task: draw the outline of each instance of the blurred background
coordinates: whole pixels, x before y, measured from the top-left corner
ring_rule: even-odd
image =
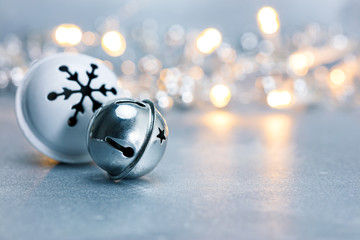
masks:
[[[360,239],[359,177],[360,101],[360,0],[303,0],[299,1],[279,0],[183,0],[179,1],[159,0],[0,0],[0,217],[0,239],[24,239],[30,236],[35,239],[149,239]],[[31,64],[39,59],[61,52],[82,53],[97,57],[116,73],[122,97],[151,98],[166,118],[170,132],[167,150],[157,169],[144,178],[112,184],[105,174],[93,164],[81,166],[61,164],[36,152],[22,135],[16,123],[14,101],[16,89],[22,82]]]
[[[269,1],[202,0],[196,1],[135,0],[123,1],[104,0],[100,1],[55,1],[35,0],[30,2],[15,0],[0,0],[0,93],[13,93],[21,82],[26,71],[33,61],[58,52],[76,52],[88,54],[99,58],[105,62],[117,75],[125,97],[148,98],[155,100],[160,108],[166,109],[211,106],[221,108],[233,105],[242,105],[292,109],[305,109],[315,106],[330,108],[358,106],[358,84],[359,74],[357,67],[359,61],[358,30],[360,3],[354,0],[287,1],[283,0]]]
[[[81,0],[73,1],[57,1],[35,0],[30,2],[19,0],[1,0],[0,19],[1,38],[10,33],[42,32],[52,30],[54,26],[67,22],[76,24],[86,30],[92,29],[107,17],[114,17],[120,20],[120,27],[126,29],[147,19],[152,19],[157,22],[160,31],[166,31],[171,25],[180,24],[187,28],[205,28],[211,26],[220,27],[226,37],[238,37],[246,31],[257,31],[256,14],[261,7],[269,5],[275,8],[280,16],[283,31],[295,31],[303,28],[308,24],[314,22],[325,25],[340,24],[347,25],[346,21],[350,20],[354,27],[359,17],[356,13],[360,4],[357,0],[324,0],[312,1],[308,0],[298,1],[274,0],[275,1],[245,0],[241,1],[231,0],[222,1],[218,0],[207,1],[203,0],[194,1],[186,0],[181,1],[149,0],[116,1],[114,0],[92,1]],[[348,28],[350,32],[357,32],[356,28]]]

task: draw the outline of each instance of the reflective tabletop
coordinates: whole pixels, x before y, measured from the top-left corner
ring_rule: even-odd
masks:
[[[145,177],[113,183],[102,170],[94,164],[78,165],[60,164],[39,154],[26,140],[20,131],[15,118],[13,96],[1,95],[0,103],[0,239],[162,239],[360,239],[360,146],[360,112],[356,110],[340,109],[335,111],[320,109],[297,112],[241,109],[215,110],[193,109],[186,111],[174,110],[163,114],[169,125],[169,139],[167,151],[157,168]]]

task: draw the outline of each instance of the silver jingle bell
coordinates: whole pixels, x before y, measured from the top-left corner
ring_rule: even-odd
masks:
[[[18,123],[24,134],[32,145],[44,154],[59,161],[69,163],[80,163],[91,162],[91,158],[87,150],[86,141],[85,137],[88,124],[94,112],[104,103],[119,97],[120,90],[117,83],[117,79],[113,72],[109,69],[98,59],[86,55],[76,54],[66,54],[56,54],[36,62],[27,73],[21,85],[17,90],[16,103],[16,112]]]
[[[150,100],[137,101],[130,99],[122,99],[108,103],[96,111],[89,124],[87,135],[87,144],[89,152],[95,163],[100,167],[107,172],[110,178],[115,181],[125,178],[138,178],[148,173],[155,168],[162,157],[166,148],[168,137],[168,128],[165,120]]]

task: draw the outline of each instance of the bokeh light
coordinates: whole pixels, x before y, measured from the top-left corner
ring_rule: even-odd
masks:
[[[183,103],[187,104],[191,104],[194,100],[194,96],[192,92],[188,91],[184,92],[181,96],[181,100],[183,101]]]
[[[280,25],[277,12],[276,12],[274,8],[270,7],[264,7],[260,9],[257,15],[258,24],[260,28],[261,32],[265,33],[270,35],[276,33],[279,29]]]
[[[102,46],[105,52],[109,55],[113,57],[117,57],[122,55],[125,52],[126,48],[126,43],[125,39],[122,34],[116,31],[109,31],[104,34],[102,38]]]
[[[168,95],[165,91],[159,91],[156,93],[156,97],[157,103],[158,104],[160,108],[165,109],[170,109],[173,105],[174,104],[173,99],[169,96]]]
[[[289,91],[283,90],[272,90],[267,96],[267,102],[270,107],[275,108],[286,108],[290,106],[292,102],[292,96]]]
[[[74,46],[80,43],[80,42],[82,38],[82,33],[81,29],[77,26],[73,24],[63,24],[58,26],[55,30],[54,35],[55,42],[61,46]]]
[[[220,60],[226,63],[232,63],[236,61],[237,55],[236,50],[230,47],[231,46],[225,46],[227,47],[222,47],[217,50],[217,54]]]
[[[189,75],[195,80],[199,80],[203,78],[204,74],[204,73],[203,69],[199,66],[194,66],[192,67],[191,67],[189,71]]]
[[[314,55],[312,52],[308,51],[304,52],[299,52],[291,54],[290,58],[289,59],[289,63],[290,67],[295,74],[299,76],[303,76],[307,74],[309,68],[314,65],[315,60]]]
[[[210,99],[212,103],[215,107],[222,108],[228,105],[229,102],[231,98],[231,92],[229,88],[225,85],[221,84],[218,84],[213,87],[212,88],[210,92]]]
[[[114,70],[114,66],[111,61],[107,60],[102,60],[101,62],[111,70],[113,71]]]
[[[334,69],[330,72],[330,79],[331,83],[332,83],[337,86],[339,86],[343,84],[345,82],[346,76],[343,70],[336,68]]]
[[[151,55],[146,55],[140,59],[138,64],[139,66],[139,68],[142,72],[154,75],[159,73],[161,71],[162,65],[161,61],[156,58],[155,56]]]
[[[83,35],[82,42],[87,46],[95,46],[97,43],[97,35],[95,33],[91,32],[84,32]]]
[[[199,34],[196,40],[196,47],[201,53],[208,54],[212,53],[215,50],[219,47],[222,41],[222,36],[220,32],[217,29],[213,28],[208,28]]]
[[[135,73],[136,69],[136,65],[131,60],[128,60],[124,61],[121,65],[121,71],[126,75],[133,75]]]
[[[167,33],[166,32],[165,39],[166,43],[170,46],[178,46],[183,44],[185,40],[185,29],[180,25],[175,25],[171,26]]]

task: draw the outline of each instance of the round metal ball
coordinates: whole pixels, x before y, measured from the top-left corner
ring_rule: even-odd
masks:
[[[162,157],[166,148],[168,137],[168,128],[165,120],[150,100],[137,101],[130,99],[121,99],[109,103],[100,108],[94,115],[91,120],[88,128],[87,137],[87,143],[89,152],[95,163],[100,167],[107,172],[110,178],[115,181],[124,178],[138,178],[148,173],[155,168]]]
[[[103,103],[115,98],[119,97],[120,90],[117,85],[117,79],[113,72],[106,67],[100,60],[86,55],[70,54],[58,54],[42,59],[31,66],[17,92],[16,101],[16,113],[19,124],[24,134],[32,145],[36,147],[39,151],[48,156],[59,161],[69,163],[80,163],[91,162],[91,158],[87,150],[86,141],[85,137],[88,124],[93,114]]]

